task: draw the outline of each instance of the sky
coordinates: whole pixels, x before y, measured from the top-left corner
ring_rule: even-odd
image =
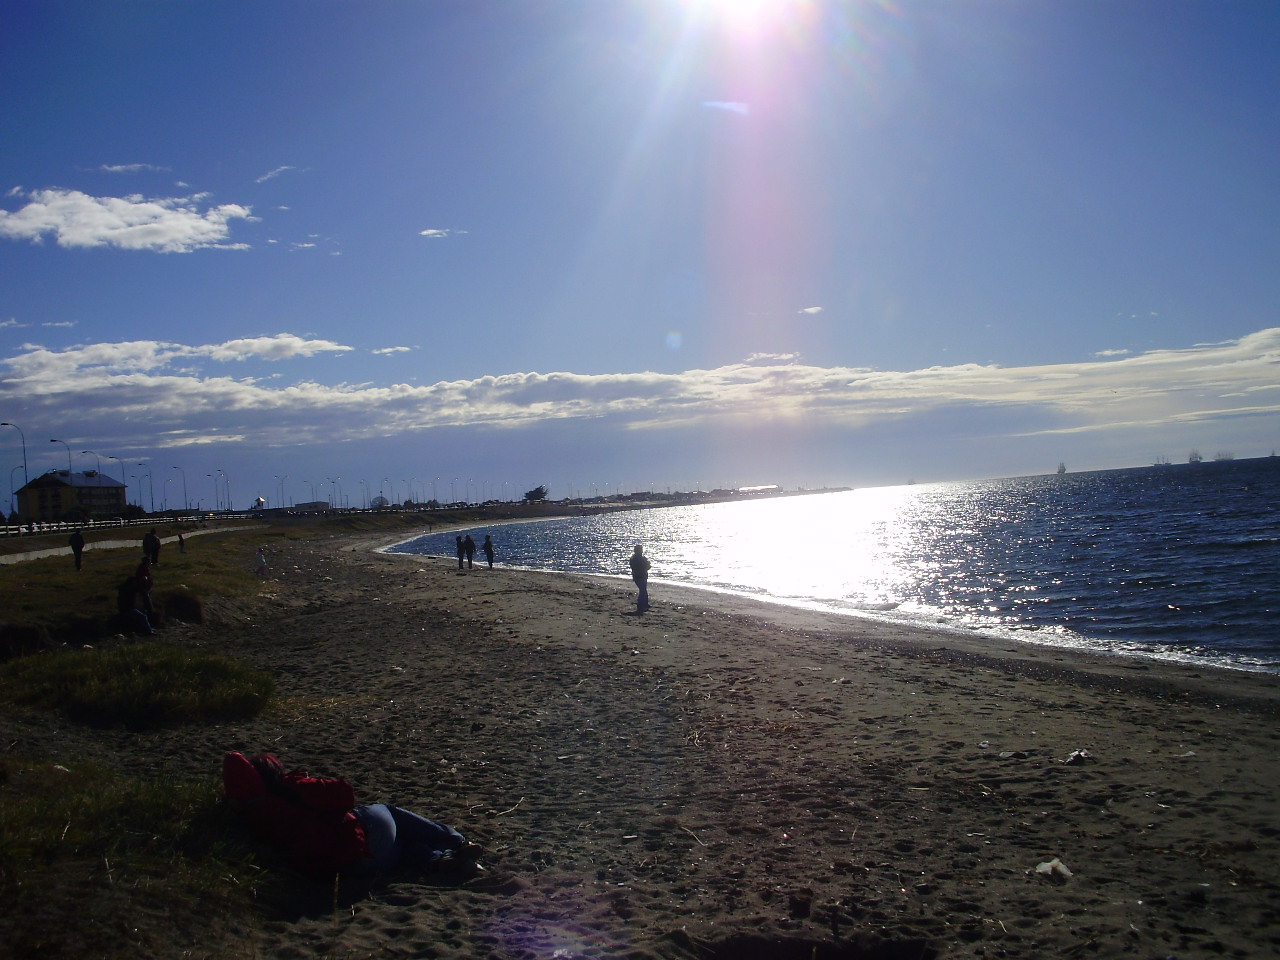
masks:
[[[553,498],[777,483],[789,488],[945,481],[1132,466],[1202,455],[1267,456],[1280,445],[1280,19],[1273,0],[830,0],[5,0],[0,18],[0,421],[0,474],[11,486],[50,469],[99,470],[127,480],[130,500],[149,508],[338,501],[513,498],[542,483]]]

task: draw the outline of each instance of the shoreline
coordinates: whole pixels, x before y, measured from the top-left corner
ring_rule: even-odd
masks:
[[[446,959],[551,957],[639,960],[819,957],[826,958],[1221,955],[1260,960],[1280,953],[1280,886],[1272,870],[1280,851],[1280,731],[1275,723],[1280,686],[1271,676],[1154,665],[1143,668],[1036,646],[982,651],[950,634],[834,618],[691,589],[655,592],[651,611],[637,617],[630,582],[507,569],[456,571],[452,561],[378,552],[371,537],[346,536],[273,545],[270,577],[257,598],[214,605],[212,623],[178,629],[168,639],[268,668],[277,679],[279,705],[254,721],[135,734],[90,729],[31,711],[3,716],[4,742],[66,761],[104,757],[134,773],[182,776],[211,776],[226,750],[268,750],[290,765],[351,780],[361,803],[393,801],[456,827],[489,850],[483,882],[458,886],[401,876],[335,906],[332,886],[297,883],[287,904],[270,904],[250,937],[258,957],[428,955]]]
[[[1231,684],[1230,676],[1272,678],[1262,683],[1265,690],[1280,683],[1280,670],[1237,663],[1217,657],[1198,660],[1167,655],[1157,649],[1149,652],[1107,649],[1086,637],[1081,644],[1040,641],[1019,634],[1039,632],[1032,629],[998,632],[942,622],[929,622],[859,610],[833,610],[814,603],[755,596],[741,591],[650,577],[651,588],[689,602],[704,603],[778,623],[800,626],[809,620],[832,632],[878,627],[917,636],[925,644],[934,635],[974,655],[998,660],[1009,657],[1034,660],[1047,658],[1059,663],[1075,659],[1089,665],[1089,672],[1162,670],[1183,671],[1196,680],[1201,673],[1222,674],[1221,683]],[[392,553],[394,548],[428,535],[493,527],[499,524],[472,524],[468,522],[391,542],[367,540],[361,546],[383,556],[453,563],[455,558],[445,554]],[[624,574],[559,571],[499,563],[499,568],[513,572],[611,581],[630,587],[630,579]],[[506,522],[523,523],[530,521],[514,520]],[[1241,685],[1253,687],[1242,679]]]

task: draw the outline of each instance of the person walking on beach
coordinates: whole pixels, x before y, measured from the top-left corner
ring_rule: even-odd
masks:
[[[486,535],[482,548],[484,554],[486,558],[489,569],[493,568],[495,552],[495,548],[490,535]]]
[[[472,537],[468,534],[463,541],[467,565],[467,569],[473,569],[473,564],[476,547],[476,545]]]
[[[456,537],[456,547],[457,565],[459,570],[463,569],[464,564],[465,548],[461,535]]]
[[[154,528],[151,528],[143,538],[143,551],[149,558],[150,562],[153,567],[158,565],[161,546],[161,541]]]
[[[69,538],[69,544],[73,554],[75,567],[77,571],[82,570],[82,556],[85,545],[85,540],[80,530],[75,530]]]
[[[268,563],[265,550],[265,546],[260,546],[257,551],[256,556],[256,560],[257,566],[255,574],[261,578],[266,578],[268,574]]]
[[[644,556],[642,546],[637,544],[628,562],[631,570],[633,580],[638,587],[637,608],[637,613],[642,613],[648,609],[647,580],[650,563],[648,559]]]

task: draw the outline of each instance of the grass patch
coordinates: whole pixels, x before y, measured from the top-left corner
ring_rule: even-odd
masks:
[[[0,758],[0,903],[0,955],[17,957],[102,958],[233,957],[247,955],[250,945],[237,942],[225,927],[228,915],[251,922],[251,903],[264,877],[246,845],[241,844],[216,780],[133,779],[90,764],[67,767],[43,761]]]
[[[80,721],[104,725],[122,725],[135,729],[192,722],[238,720],[258,715],[271,696],[275,685],[269,674],[223,657],[199,653],[160,643],[143,643],[88,650],[70,650],[17,659],[0,665],[0,697],[8,701],[59,710]]]
[[[87,549],[82,570],[76,572],[69,554],[26,561],[6,567],[0,586],[0,648],[13,647],[0,655],[19,653],[60,642],[86,643],[120,631],[117,619],[117,588],[123,580],[132,576],[141,556],[141,546],[137,549]],[[199,621],[200,598],[249,596],[261,590],[261,582],[254,576],[256,547],[270,534],[264,527],[255,527],[248,531],[187,537],[186,552],[179,552],[175,544],[167,543],[162,550],[160,566],[154,570],[153,599],[161,626],[170,619]]]

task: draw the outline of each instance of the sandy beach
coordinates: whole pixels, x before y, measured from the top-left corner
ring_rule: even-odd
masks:
[[[460,886],[395,875],[367,891],[334,891],[299,879],[295,898],[231,929],[263,958],[349,957],[526,958],[646,958],[1211,957],[1270,958],[1280,955],[1280,683],[1274,677],[1102,658],[1013,643],[985,647],[971,638],[814,614],[652,584],[650,612],[635,616],[630,583],[497,569],[457,570],[453,561],[376,553],[373,541],[337,538],[277,546],[260,598],[212,605],[210,623],[170,628],[166,638],[222,652],[273,671],[282,704],[252,723],[136,734],[92,730],[23,715],[6,719],[5,739],[53,757],[104,755],[134,771],[215,776],[224,750],[273,751],[288,765],[348,778],[362,802],[393,802],[452,824],[487,848],[485,876]],[[192,947],[174,930],[175,956]]]

